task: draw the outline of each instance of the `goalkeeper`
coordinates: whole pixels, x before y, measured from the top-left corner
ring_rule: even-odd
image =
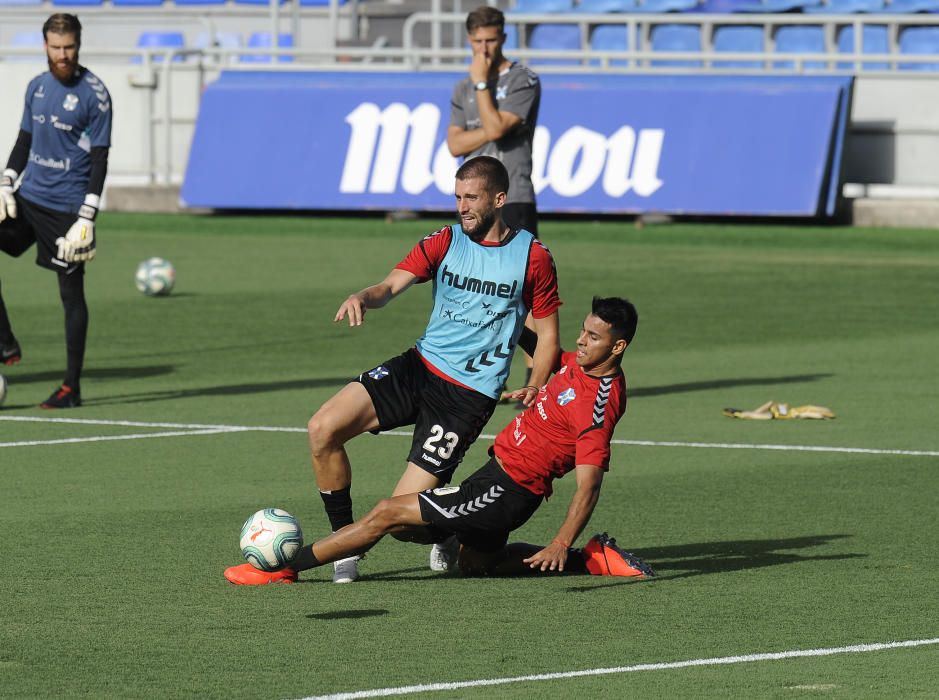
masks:
[[[112,122],[111,98],[103,82],[78,62],[82,27],[76,15],[61,13],[51,15],[42,27],[49,70],[32,79],[27,88],[19,134],[0,179],[0,250],[16,258],[36,243],[36,264],[56,272],[60,296],[64,307],[67,366],[63,382],[40,407],[44,408],[68,408],[80,406],[80,377],[84,358],[89,314],[84,293],[84,264],[95,256],[95,220],[106,174]],[[22,351],[13,333],[7,311],[0,294],[0,363],[11,364],[21,360]]]

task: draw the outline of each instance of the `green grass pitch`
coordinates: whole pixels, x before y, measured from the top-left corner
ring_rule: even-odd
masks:
[[[593,294],[629,296],[640,310],[639,332],[624,361],[632,396],[590,531],[606,530],[653,565],[661,576],[650,581],[587,577],[475,580],[429,572],[426,548],[385,540],[370,553],[356,584],[336,587],[326,569],[307,573],[298,585],[247,589],[228,585],[221,570],[241,559],[236,542],[243,519],[262,506],[283,507],[299,517],[309,539],[327,532],[303,430],[311,413],[350,378],[408,347],[422,331],[430,307],[429,288],[416,287],[355,329],[331,321],[345,296],[381,278],[423,236],[448,218],[387,224],[377,219],[102,215],[99,224],[99,252],[86,277],[91,323],[81,410],[51,414],[35,408],[60,381],[64,361],[63,322],[54,279],[30,260],[0,257],[0,280],[25,361],[3,370],[11,386],[0,416],[0,696],[15,698],[292,698],[425,684],[484,680],[939,637],[939,436],[937,432],[939,320],[939,236],[936,232],[744,225],[660,225],[637,229],[627,223],[546,221],[541,235],[555,255],[562,289],[562,344],[571,347]],[[414,697],[935,697],[939,686],[939,644],[920,647],[462,687]],[[350,443],[357,515],[390,492],[405,464],[407,436],[362,436]],[[767,400],[830,406],[836,421],[736,421],[720,415],[725,406],[752,409]],[[153,254],[171,259],[179,276],[173,296],[147,299],[132,286],[135,265]],[[573,484],[567,478],[517,537],[534,543],[550,540],[564,515]],[[457,474],[465,476],[482,463],[490,440],[480,439]],[[514,415],[503,405],[485,430],[492,436]],[[286,428],[199,432],[196,425]],[[101,423],[38,422],[52,417]],[[521,383],[521,361],[517,358],[512,382]]]

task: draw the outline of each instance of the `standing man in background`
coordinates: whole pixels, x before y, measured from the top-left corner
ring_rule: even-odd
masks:
[[[538,76],[528,68],[505,57],[501,52],[507,36],[504,31],[505,17],[499,9],[482,5],[468,14],[466,21],[468,38],[473,53],[468,76],[457,83],[453,91],[447,141],[450,153],[455,157],[493,156],[502,161],[508,171],[510,184],[502,218],[511,228],[524,229],[538,236],[536,199],[532,179],[532,145],[540,105],[541,87]],[[530,384],[532,361],[526,354],[527,369],[524,384]],[[525,327],[533,328],[530,316]]]
[[[85,350],[88,322],[88,311],[84,293],[84,263],[95,257],[95,221],[106,175],[112,121],[111,98],[103,82],[78,62],[82,28],[77,16],[59,12],[49,17],[42,27],[49,70],[33,79],[27,87],[20,131],[0,181],[0,250],[16,258],[36,243],[37,249],[36,263],[57,273],[59,292],[64,307],[67,365],[63,383],[40,406],[47,409],[80,407],[80,380]],[[10,365],[21,360],[22,352],[12,330],[7,311],[0,295],[0,362]],[[13,187],[22,174],[19,190]]]

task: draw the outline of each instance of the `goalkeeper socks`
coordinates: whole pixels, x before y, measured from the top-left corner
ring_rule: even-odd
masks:
[[[67,360],[67,366],[64,383],[76,393],[80,393],[80,379],[85,351],[88,323],[88,310],[84,293],[84,279],[82,270],[77,270],[70,274],[60,272],[58,276],[60,295],[65,313],[65,329]]]
[[[332,530],[336,531],[350,524],[354,521],[353,516],[351,494],[351,487],[329,491],[320,491],[320,495],[323,501],[328,519]]]
[[[0,292],[0,345],[12,344],[14,338],[11,326],[5,305],[2,296],[2,292]]]

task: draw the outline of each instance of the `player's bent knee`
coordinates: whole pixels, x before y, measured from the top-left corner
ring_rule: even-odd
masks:
[[[393,529],[405,524],[401,517],[401,510],[392,498],[387,498],[382,500],[365,516],[361,519],[361,523],[376,535],[381,535],[392,534]]]

